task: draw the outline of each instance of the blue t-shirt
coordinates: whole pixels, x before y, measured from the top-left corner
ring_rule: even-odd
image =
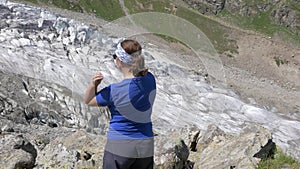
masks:
[[[108,139],[114,140],[133,139],[140,139],[149,138],[153,137],[152,124],[151,120],[152,108],[155,99],[156,93],[156,84],[154,76],[149,71],[146,76],[142,76],[129,79],[125,79],[121,82],[112,84],[104,88],[96,94],[96,99],[98,104],[102,106],[108,106],[111,114],[110,128],[107,134]]]

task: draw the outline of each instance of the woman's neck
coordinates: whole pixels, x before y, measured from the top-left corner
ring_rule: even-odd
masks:
[[[126,74],[123,75],[124,79],[133,78],[135,77],[131,74],[124,75]]]
[[[124,69],[122,70],[124,79],[133,78],[134,78],[134,75],[132,74],[133,73],[128,70],[128,69]]]

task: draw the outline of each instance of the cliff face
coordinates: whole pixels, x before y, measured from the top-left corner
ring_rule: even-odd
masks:
[[[250,18],[264,14],[268,15],[269,19],[275,24],[281,25],[289,29],[298,36],[300,32],[300,17],[299,2],[290,0],[286,1],[272,0],[262,0],[264,1],[248,0],[243,1],[241,0],[183,0],[195,9],[197,9],[200,13],[205,14],[214,14],[216,15],[222,11],[226,11],[228,13],[232,15],[236,15],[250,17]]]
[[[96,29],[74,20],[62,17],[45,10],[24,5],[0,1],[0,16],[1,20],[0,43],[0,83],[0,144],[0,164],[6,168],[15,168],[19,167],[28,168],[97,168],[101,165],[106,132],[108,125],[107,109],[90,108],[84,105],[82,97],[94,71],[102,71],[105,77],[101,88],[122,78],[114,64],[110,53],[121,38],[115,35],[121,32],[109,33],[102,29]],[[155,164],[164,168],[186,168],[190,167],[199,168],[227,168],[236,166],[254,168],[259,160],[254,155],[271,139],[295,158],[300,159],[299,148],[300,122],[296,119],[287,119],[273,112],[252,104],[246,103],[235,93],[223,83],[212,83],[207,76],[186,65],[177,53],[161,45],[149,43],[140,37],[145,50],[144,54],[148,65],[157,78],[157,96],[153,112],[153,118],[154,130],[156,134],[155,157]],[[100,26],[120,31],[120,25],[101,25]],[[190,56],[183,56],[192,61],[199,62],[201,59]]]
[[[296,7],[296,5],[300,6],[300,2],[298,1],[299,2],[294,2],[294,4],[290,3],[291,4],[280,4],[277,8],[273,9],[270,16],[273,22],[274,22],[277,24],[287,27],[294,33],[299,36],[300,36],[300,12],[299,8]]]

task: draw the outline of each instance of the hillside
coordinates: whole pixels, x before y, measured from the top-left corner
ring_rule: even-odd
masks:
[[[298,118],[300,109],[299,96],[300,79],[299,76],[300,55],[299,50],[300,38],[297,34],[299,27],[299,6],[298,2],[290,1],[277,1],[271,0],[259,2],[252,0],[248,0],[242,3],[236,3],[235,1],[225,0],[214,1],[196,0],[177,1],[171,2],[162,0],[156,1],[140,1],[124,0],[124,6],[130,14],[145,12],[159,12],[173,14],[188,21],[198,27],[209,39],[219,54],[222,64],[226,67],[225,78],[229,85],[239,92],[245,101],[251,102],[253,98],[260,105],[270,109],[276,108],[279,112],[290,115],[293,118]],[[126,15],[119,2],[115,0],[111,1],[101,1],[97,4],[90,5],[85,1],[57,1],[27,0],[31,4],[35,4],[49,8],[67,17],[79,20],[82,18],[75,13],[71,14],[54,7],[64,8],[97,17],[101,17],[107,21],[112,21]],[[184,54],[188,54],[195,55],[189,49],[168,37],[164,37],[167,42],[156,39],[156,43],[171,43],[171,46]],[[85,19],[84,17],[80,20],[97,28],[97,23],[104,23],[95,18]],[[187,60],[186,62],[196,69],[201,70],[201,66]],[[279,18],[278,10],[282,12],[282,17]],[[108,6],[113,6],[113,10]],[[281,10],[284,6],[286,10]]]
[[[87,165],[100,165],[101,151],[92,146],[103,147],[105,130],[107,126],[106,117],[99,115],[97,110],[91,110],[83,104],[81,96],[91,74],[97,70],[105,72],[106,84],[114,82],[120,77],[113,66],[109,53],[120,37],[127,37],[132,33],[123,26],[111,24],[127,21],[120,19],[113,22],[109,22],[127,14],[141,13],[138,15],[132,15],[131,20],[138,24],[166,29],[164,34],[153,31],[154,35],[141,33],[133,28],[134,35],[143,45],[147,52],[145,56],[150,67],[158,79],[158,97],[154,115],[155,131],[158,135],[156,165],[163,167],[173,155],[164,152],[171,152],[175,140],[166,138],[183,138],[187,144],[191,142],[190,135],[198,132],[199,142],[194,153],[190,152],[189,159],[199,167],[218,168],[250,165],[254,169],[258,161],[253,155],[271,138],[286,153],[299,160],[300,106],[300,80],[299,76],[300,50],[296,35],[292,34],[285,36],[279,32],[271,34],[251,28],[245,29],[232,19],[224,18],[226,6],[219,12],[201,14],[182,1],[126,1],[122,3],[115,1],[101,1],[93,6],[85,1],[26,1],[26,3],[44,8],[36,8],[14,4],[0,7],[2,19],[6,21],[0,23],[1,65],[1,116],[0,116],[2,139],[8,149],[0,149],[0,158],[9,159],[7,151],[14,143],[24,142],[18,147],[36,147],[25,154],[19,154],[18,149],[13,150],[13,155],[19,155],[25,158],[29,152],[39,167],[71,165],[75,167]],[[185,24],[202,31],[198,34],[202,41],[192,41],[194,44],[181,37],[195,38],[193,30],[180,26]],[[209,58],[207,53],[194,50],[196,46],[208,47],[216,58]],[[143,11],[149,12],[146,20],[139,20]],[[178,37],[167,36],[179,28]],[[155,15],[154,11],[163,12],[170,15]],[[92,138],[99,141],[97,143],[88,141]],[[73,12],[56,7],[70,8]],[[81,138],[79,142],[71,141],[75,138]],[[278,26],[288,32],[292,30]],[[47,163],[45,159],[56,159]],[[186,157],[178,157],[186,162]],[[92,147],[85,147],[84,142]],[[181,147],[186,151],[184,143]],[[216,156],[215,161],[209,160]],[[175,18],[175,22],[168,22]],[[228,161],[229,155],[233,159]],[[240,154],[233,153],[239,150]],[[99,112],[105,113],[105,109]]]

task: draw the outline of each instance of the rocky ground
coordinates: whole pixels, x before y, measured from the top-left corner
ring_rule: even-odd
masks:
[[[229,68],[227,75],[228,83],[233,85],[240,93],[243,98],[254,98],[260,105],[268,107],[270,109],[274,107],[281,113],[286,114],[293,118],[299,119],[300,105],[300,76],[299,72],[300,68],[300,46],[282,41],[279,39],[271,39],[255,35],[248,35],[236,34],[234,35],[237,40],[239,54],[232,58],[223,58],[224,62]]]
[[[263,36],[259,34],[249,34],[249,32],[243,32],[240,30],[235,30],[233,29],[231,33],[231,38],[237,40],[238,54],[233,54],[233,57],[229,57],[226,53],[220,54],[220,58],[225,69],[225,78],[227,85],[237,92],[238,92],[244,101],[255,104],[270,110],[274,110],[287,116],[294,119],[299,119],[300,115],[300,76],[299,72],[300,68],[300,47],[299,45],[284,41],[278,38],[271,38]],[[153,41],[150,43],[165,44],[164,48],[170,48],[170,50],[174,50],[181,54],[179,56],[187,65],[196,69],[203,69],[203,65],[199,61],[196,55],[186,47],[179,43],[169,43],[158,38],[150,37]],[[283,61],[278,65],[277,60]]]

